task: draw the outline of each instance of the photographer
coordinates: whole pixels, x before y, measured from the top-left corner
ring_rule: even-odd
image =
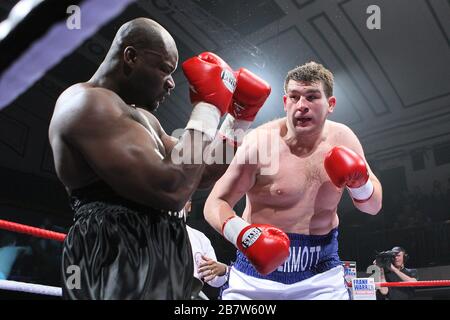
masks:
[[[401,247],[396,246],[389,251],[379,253],[375,261],[376,265],[380,267],[380,282],[386,282],[417,281],[417,269],[406,269],[404,265],[408,258],[406,251]],[[414,298],[415,292],[414,288],[410,287],[380,287],[376,297],[381,300],[409,300]]]

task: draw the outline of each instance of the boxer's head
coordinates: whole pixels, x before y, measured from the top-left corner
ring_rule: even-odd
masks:
[[[114,79],[117,85],[117,93],[123,98],[126,103],[135,104],[136,106],[145,108],[151,111],[154,111],[175,86],[172,74],[176,68],[178,61],[178,53],[175,42],[169,32],[153,20],[145,18],[137,18],[126,23],[120,27],[113,41],[104,63],[109,64],[110,77]]]
[[[315,62],[310,62],[299,66],[288,72],[284,83],[285,94],[283,98],[284,102],[284,108],[287,114],[287,126],[291,131],[301,133],[313,133],[322,129],[326,119],[327,115],[333,111],[336,101],[333,95],[333,74],[322,65]]]

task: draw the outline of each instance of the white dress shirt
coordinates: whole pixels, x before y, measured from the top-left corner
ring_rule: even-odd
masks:
[[[202,280],[198,272],[199,263],[204,260],[200,257],[203,255],[213,260],[217,261],[216,255],[214,250],[209,239],[201,232],[186,225],[192,249],[193,258],[194,264],[194,277]],[[227,280],[227,272],[224,276],[217,276],[211,280],[207,282],[210,286],[219,287],[223,285]]]

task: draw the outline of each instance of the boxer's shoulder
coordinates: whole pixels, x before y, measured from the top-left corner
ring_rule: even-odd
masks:
[[[64,100],[76,98],[88,98],[101,97],[105,98],[112,95],[112,91],[104,88],[99,87],[95,87],[86,83],[77,83],[69,87],[64,90],[59,97],[58,100]]]
[[[253,129],[249,131],[247,135],[246,136],[247,140],[252,139],[256,139],[256,137],[261,137],[261,135],[269,135],[274,133],[278,135],[279,131],[280,131],[281,127],[285,121],[285,117],[281,119],[277,119],[264,123]]]
[[[271,129],[280,130],[285,123],[286,121],[286,117],[282,117],[284,118],[280,118],[269,121],[257,127],[257,129],[264,130]]]
[[[72,112],[82,111],[91,104],[100,100],[105,100],[106,96],[101,91],[96,88],[88,88],[83,86],[79,84],[76,84],[66,89],[61,93],[56,102],[56,111],[63,112],[67,111]]]
[[[58,98],[56,105],[57,114],[61,114],[70,116],[70,119],[74,121],[81,120],[86,118],[95,119],[106,119],[113,117],[122,116],[126,106],[122,99],[117,94],[110,90],[98,87],[94,87],[84,84],[75,84],[64,91]]]
[[[55,110],[50,125],[50,135],[56,134],[57,135],[69,136],[76,135],[82,130],[100,128],[99,123],[106,127],[106,123],[117,124],[117,120],[122,118],[126,108],[125,103],[116,94],[109,90],[102,88],[93,87],[82,84],[76,84],[66,89],[59,97],[56,103]]]
[[[346,145],[349,143],[353,143],[353,142],[356,137],[353,131],[346,125],[341,123],[328,120],[327,119],[326,124],[327,136],[331,144],[336,145]]]
[[[325,124],[328,129],[329,129],[331,133],[337,133],[344,132],[350,130],[351,132],[351,129],[346,125],[342,123],[329,120],[326,120]]]
[[[279,135],[281,123],[284,121],[281,119],[276,119],[263,124],[247,132],[247,133],[244,137],[242,145],[245,147],[240,149],[244,150],[249,148],[255,152],[265,143],[265,147],[268,147],[267,143],[271,143],[278,140],[271,139],[275,136],[276,137],[280,136]]]

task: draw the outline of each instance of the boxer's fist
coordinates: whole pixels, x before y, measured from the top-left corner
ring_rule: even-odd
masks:
[[[242,230],[238,237],[237,244],[238,248],[245,254],[257,271],[263,275],[269,274],[277,269],[289,256],[289,239],[285,233],[279,229],[269,225],[253,224]]]
[[[252,122],[255,118],[257,113],[263,105],[270,94],[271,88],[269,84],[264,80],[245,68],[240,68],[235,74],[237,83],[235,93],[234,91],[232,102],[229,109],[229,113],[236,119],[248,121]]]
[[[235,245],[239,250],[245,254],[248,259],[260,274],[266,275],[276,270],[289,256],[289,249],[290,241],[287,235],[281,230],[273,226],[264,224],[250,224],[238,217],[233,217],[226,220],[222,228],[224,236]]]
[[[337,187],[341,188],[347,186],[354,200],[361,202],[367,201],[372,195],[374,190],[373,186],[369,179],[369,173],[364,159],[352,150],[342,146],[337,146],[329,151],[325,158],[324,165],[327,172],[331,180]]]
[[[257,114],[270,94],[271,88],[269,84],[265,81],[245,68],[240,68],[235,74],[237,80],[237,84],[232,101],[228,110],[229,113],[223,122],[219,132],[222,137],[226,139],[232,144],[236,146],[240,145],[247,130],[254,120]]]
[[[205,102],[213,105],[219,109],[221,115],[227,112],[229,106],[236,86],[236,80],[232,70],[225,61],[216,55],[210,52],[204,52],[198,56],[186,60],[182,65],[183,71],[190,84],[190,98],[192,103]]]

